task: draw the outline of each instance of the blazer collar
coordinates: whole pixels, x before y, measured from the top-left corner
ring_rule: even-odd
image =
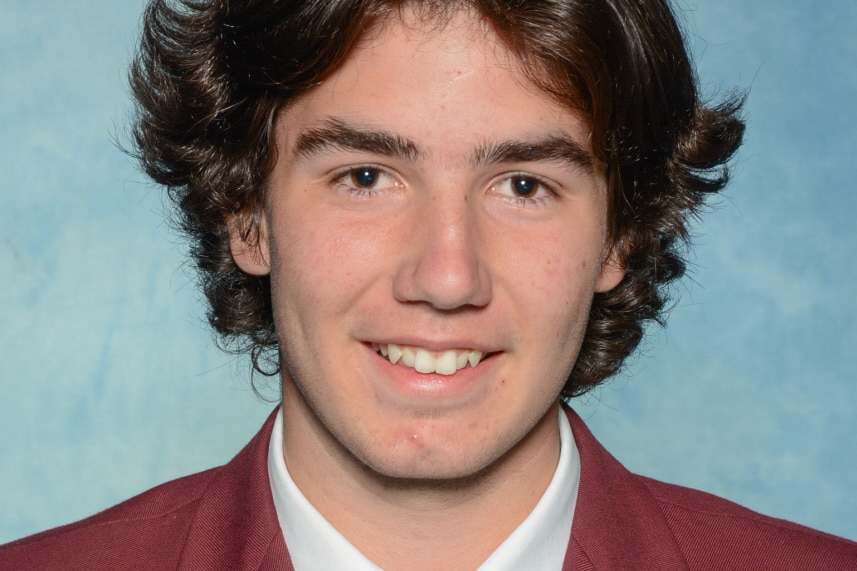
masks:
[[[600,445],[576,413],[565,407],[580,456],[581,475],[571,535],[563,571],[627,569],[677,571],[688,568],[656,499],[638,476],[633,475]],[[218,471],[203,494],[187,536],[179,565],[179,571],[294,570],[277,519],[267,471],[267,450],[276,411],[273,411],[259,432],[235,458]]]
[[[563,571],[591,569],[618,570],[630,569],[641,570],[686,570],[688,567],[656,499],[638,476],[631,473],[600,445],[578,415],[565,406],[579,452],[581,463],[581,475],[572,531]]]
[[[257,435],[246,445],[242,451],[219,471],[201,497],[198,509],[190,528],[178,568],[179,571],[192,571],[203,569],[207,571],[294,570],[278,522],[273,502],[267,470],[267,457],[268,445],[276,411],[269,417]]]

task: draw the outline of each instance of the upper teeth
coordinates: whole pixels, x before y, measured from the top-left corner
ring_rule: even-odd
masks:
[[[405,365],[421,373],[435,373],[443,375],[451,375],[468,365],[475,367],[483,357],[483,353],[477,350],[461,349],[454,349],[443,351],[433,352],[423,348],[410,346],[401,346],[392,344],[373,344],[373,349],[394,364],[401,362]]]

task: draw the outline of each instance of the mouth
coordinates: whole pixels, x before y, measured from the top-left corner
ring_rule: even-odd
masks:
[[[449,376],[468,366],[475,368],[486,355],[481,351],[473,349],[451,349],[439,351],[434,351],[415,346],[373,343],[372,348],[379,355],[393,364],[402,364],[419,372],[427,374],[432,373]]]

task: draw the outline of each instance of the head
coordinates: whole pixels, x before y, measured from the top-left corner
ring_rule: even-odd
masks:
[[[251,353],[254,367],[264,373],[280,371],[280,346],[288,343],[276,329],[270,275],[242,270],[234,258],[231,238],[238,232],[247,246],[259,242],[278,154],[277,133],[290,108],[340,70],[357,50],[407,10],[416,10],[424,24],[441,28],[461,10],[469,11],[510,57],[524,82],[583,122],[594,166],[602,171],[606,192],[606,239],[611,256],[604,261],[621,268],[623,277],[615,287],[594,289],[580,344],[561,391],[564,396],[580,395],[617,372],[640,341],[647,321],[662,321],[670,284],[684,273],[682,253],[687,237],[687,220],[701,208],[706,196],[721,189],[728,177],[724,164],[739,146],[743,130],[737,99],[712,106],[701,100],[682,35],[666,0],[424,1],[345,0],[292,2],[265,1],[172,3],[156,0],[147,9],[142,45],[131,75],[139,112],[134,134],[144,168],[155,181],[167,187],[177,206],[179,223],[190,239],[192,254],[210,305],[209,320],[228,348]]]

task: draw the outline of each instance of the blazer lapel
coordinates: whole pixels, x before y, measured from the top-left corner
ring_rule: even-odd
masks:
[[[649,569],[663,571],[686,570],[687,566],[656,500],[649,492],[642,480],[628,471],[599,444],[577,414],[566,408],[581,461],[581,476],[570,541],[562,571]],[[267,452],[275,414],[273,412],[260,431],[236,457],[220,470],[204,493],[186,539],[178,571],[294,571],[277,519],[267,472]]]
[[[276,410],[270,416],[260,431],[236,457],[221,469],[204,493],[185,542],[178,569],[182,571],[208,571],[293,570],[274,507],[267,470],[268,446]]]
[[[600,570],[657,570],[661,571],[684,570],[688,568],[657,501],[648,490],[641,479],[630,472],[599,444],[577,414],[566,408],[580,456],[581,472],[579,488],[569,545],[563,571]]]

